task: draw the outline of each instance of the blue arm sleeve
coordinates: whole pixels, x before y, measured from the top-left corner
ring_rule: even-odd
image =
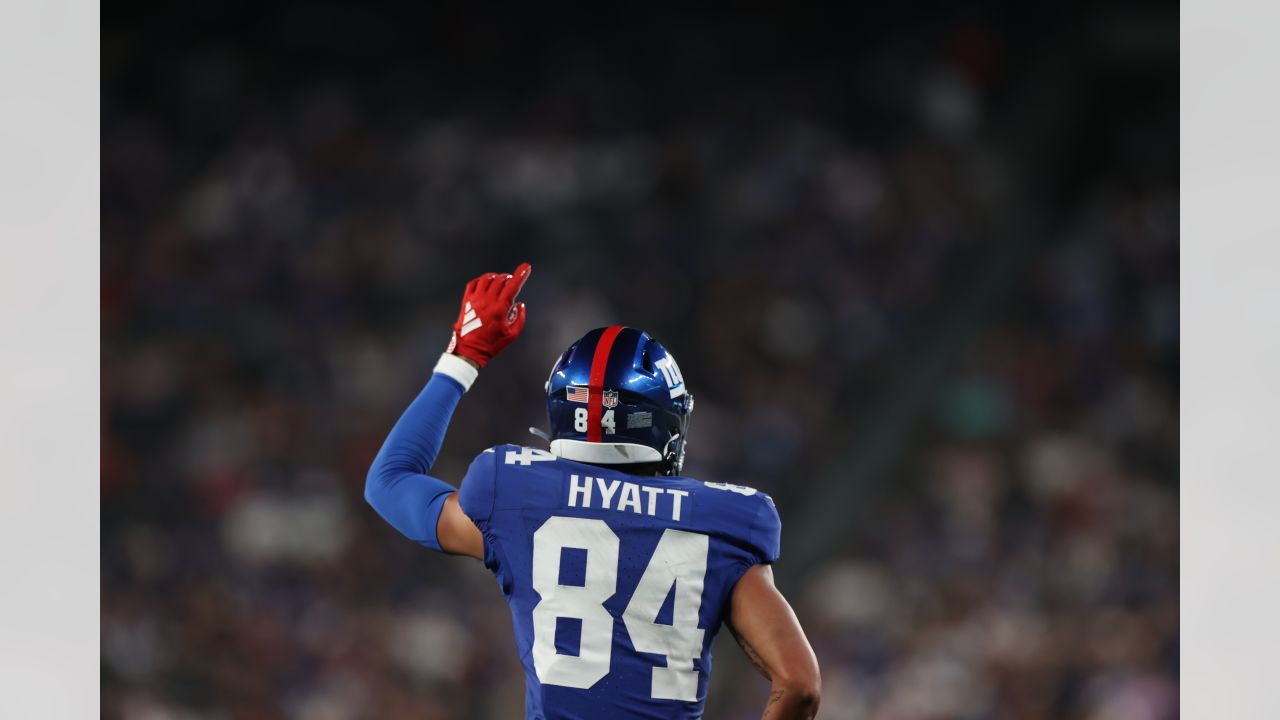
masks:
[[[385,520],[408,538],[436,551],[442,551],[437,538],[437,523],[446,499],[456,488],[427,474],[437,456],[453,412],[465,391],[462,385],[451,377],[437,372],[401,417],[391,431],[369,470],[365,488],[365,499]]]

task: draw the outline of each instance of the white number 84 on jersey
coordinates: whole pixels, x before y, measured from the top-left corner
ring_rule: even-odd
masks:
[[[603,605],[617,590],[619,538],[603,520],[552,516],[533,534],[533,586],[542,599],[533,611],[535,668],[540,682],[583,689],[589,688],[609,673],[613,641],[614,618]],[[666,656],[667,667],[653,667],[651,694],[652,698],[693,701],[697,699],[698,675],[692,661],[701,655],[705,631],[697,626],[708,557],[708,536],[669,528],[663,534],[622,616],[636,651]],[[586,549],[585,583],[580,586],[559,584],[562,548]],[[580,653],[575,656],[556,653],[555,636],[556,618],[575,618],[581,621]],[[659,624],[655,620],[674,583],[675,588],[672,624]]]

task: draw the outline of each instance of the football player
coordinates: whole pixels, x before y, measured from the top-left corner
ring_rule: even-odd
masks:
[[[789,604],[775,587],[770,566],[779,558],[780,520],[770,497],[746,486],[700,482],[680,475],[693,400],[674,357],[648,333],[620,325],[590,331],[558,357],[545,387],[550,425],[549,450],[504,444],[479,453],[458,489],[429,475],[455,406],[489,360],[520,335],[527,309],[515,300],[532,269],[523,263],[511,274],[488,273],[468,282],[451,340],[428,383],[392,429],[368,473],[365,498],[395,529],[432,550],[478,558],[494,573],[511,609],[518,653],[527,674],[527,718],[701,718],[712,661],[712,642],[722,623],[728,626],[753,664],[772,684],[764,718],[813,718],[819,704],[820,680],[816,658]]]

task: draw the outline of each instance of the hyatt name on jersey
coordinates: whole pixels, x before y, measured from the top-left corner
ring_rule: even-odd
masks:
[[[458,498],[464,511],[478,526],[485,538],[485,564],[495,575],[510,605],[519,655],[526,671],[526,710],[530,718],[544,717],[544,706],[566,717],[597,717],[601,708],[624,708],[631,717],[701,717],[712,660],[711,647],[735,583],[752,565],[777,561],[781,526],[771,498],[751,488],[674,476],[639,477],[557,457],[538,449],[502,445],[479,455],[469,469]]]

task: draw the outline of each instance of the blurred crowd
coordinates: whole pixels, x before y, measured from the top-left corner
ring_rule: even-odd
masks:
[[[163,67],[144,68],[130,33],[104,34],[102,278],[102,704],[106,718],[508,718],[522,715],[523,681],[501,592],[479,563],[435,555],[399,536],[362,502],[364,475],[385,434],[421,386],[448,339],[463,284],[474,275],[532,261],[525,335],[487,368],[459,407],[433,474],[456,482],[475,453],[500,442],[540,443],[526,428],[545,426],[541,385],[560,350],[590,328],[619,322],[647,329],[674,351],[696,400],[686,474],[757,487],[776,498],[784,524],[780,578],[786,575],[788,536],[805,531],[792,511],[838,476],[831,463],[876,418],[865,416],[927,331],[996,251],[1021,178],[994,127],[1019,86],[997,28],[971,23],[923,48],[889,43],[863,57],[852,76],[783,73],[763,87],[789,89],[787,109],[772,107],[752,77],[705,69],[688,83],[717,82],[722,102],[631,123],[603,111],[643,105],[644,93],[619,82],[618,71],[569,73],[565,83],[486,104],[484,87],[430,110],[401,73],[381,79],[325,73],[273,84],[262,76],[286,74],[248,51],[196,45]],[[1156,720],[1177,717],[1178,658],[1178,255],[1176,174],[1103,164],[1080,185],[1006,297],[964,339],[900,459],[815,572],[792,581],[794,602],[823,665],[823,717],[892,720],[1067,718]],[[746,664],[724,661],[712,681],[708,718],[756,717],[768,686]],[[1175,117],[1128,120],[1135,135],[1177,134]],[[858,119],[810,101],[845,91]]]
[[[1038,261],[1004,318],[972,338],[961,367],[940,390],[935,418],[914,441],[901,484],[877,506],[875,523],[855,531],[860,541],[808,580],[801,611],[824,667],[824,718],[1071,718],[1151,720],[1178,716],[1177,274],[1175,197],[1158,195],[1100,199],[1082,211],[1063,244]]]

